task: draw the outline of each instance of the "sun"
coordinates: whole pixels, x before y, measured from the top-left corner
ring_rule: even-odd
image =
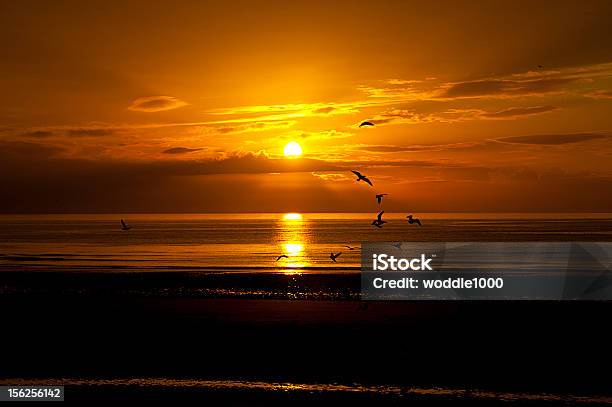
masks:
[[[284,156],[293,158],[298,157],[302,155],[302,149],[300,145],[296,142],[294,141],[290,141],[292,142],[287,143],[284,148]]]

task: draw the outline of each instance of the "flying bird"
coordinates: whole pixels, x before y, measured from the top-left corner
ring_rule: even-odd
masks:
[[[378,204],[381,204],[381,202],[384,196],[389,195],[385,193],[381,194],[377,194],[376,197]]]
[[[374,126],[374,123],[373,123],[369,121],[366,121],[362,122],[359,126],[360,128],[366,126]]]
[[[401,249],[402,244],[401,242],[397,242],[395,243],[391,243],[391,247],[392,246],[398,249],[398,250]]]
[[[355,174],[358,177],[356,181],[358,181],[357,182],[362,180],[371,186],[373,186],[372,182],[365,176],[360,173],[360,172],[354,170],[350,171]]]
[[[349,250],[354,250],[357,248],[355,247],[350,246],[348,245],[343,246],[345,247]]]
[[[338,258],[342,253],[340,252],[336,254],[335,255],[332,251],[332,253],[330,253],[330,259],[334,262],[336,262],[336,258]]]
[[[423,226],[418,218],[414,218],[413,215],[408,215],[407,217],[409,225],[410,224],[418,224],[419,226]]]
[[[276,258],[276,262],[277,262],[281,259],[284,258],[288,258],[288,256],[283,254],[284,255],[281,255]]]
[[[537,68],[541,70],[541,69],[545,68],[541,65],[538,65]]]
[[[132,227],[125,223],[124,219],[121,219],[121,229],[124,231],[130,230]]]
[[[384,213],[384,211],[382,211],[378,213],[377,217],[378,218],[371,223],[371,224],[379,228],[382,228],[382,225],[388,222],[382,220],[382,216]]]

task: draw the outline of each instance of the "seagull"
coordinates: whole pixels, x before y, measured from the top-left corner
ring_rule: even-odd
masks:
[[[384,196],[389,195],[385,193],[382,194],[377,194],[376,197],[378,204],[380,204]]]
[[[372,182],[365,176],[360,173],[360,172],[354,170],[350,171],[355,174],[358,177],[356,181],[358,181],[357,182],[362,180],[371,186],[373,186]]]
[[[281,259],[284,258],[288,258],[288,256],[283,254],[284,255],[281,255],[276,258],[276,262],[277,262]]]
[[[340,252],[336,254],[335,255],[332,251],[332,253],[330,253],[330,259],[334,262],[336,262],[336,258],[338,258],[342,253]]]
[[[408,215],[407,217],[409,225],[410,224],[418,224],[419,226],[423,226],[418,218],[413,218],[413,215]]]
[[[348,245],[343,246],[345,247],[349,250],[354,250],[357,248],[355,247],[350,246]]]
[[[362,122],[359,126],[360,128],[366,126],[373,126],[375,125],[371,122],[369,121],[366,121]]]
[[[402,243],[400,242],[396,242],[398,243],[391,243],[391,247],[392,246],[398,249],[398,250],[401,249]]]
[[[382,211],[378,213],[377,217],[378,218],[371,223],[371,224],[379,228],[382,228],[382,226],[384,223],[388,223],[386,221],[382,220],[382,216],[384,213],[384,211]]]
[[[122,218],[121,220],[121,229],[124,231],[130,230],[132,227],[126,224],[124,220]]]

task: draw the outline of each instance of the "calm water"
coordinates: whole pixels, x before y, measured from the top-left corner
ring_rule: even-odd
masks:
[[[423,227],[408,224],[401,214],[384,214],[388,222],[382,230],[371,226],[372,214],[259,214],[153,215],[122,215],[0,215],[0,268],[33,270],[160,271],[176,270],[225,271],[293,271],[351,272],[359,269],[359,247],[361,242],[374,241],[612,241],[612,214],[420,214]],[[134,229],[122,232],[118,221],[123,216]],[[328,258],[331,251],[343,253],[336,264]],[[282,253],[290,257],[276,262],[276,257]],[[345,245],[354,246],[356,250],[348,250]]]

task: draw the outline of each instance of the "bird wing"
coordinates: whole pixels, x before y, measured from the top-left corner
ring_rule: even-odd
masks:
[[[121,224],[124,228],[125,227],[127,226],[123,219],[121,219]]]
[[[362,177],[362,174],[359,172],[354,170],[350,171],[360,178]]]
[[[374,124],[368,121],[364,121],[366,122],[362,122],[359,127],[368,126],[374,126]]]
[[[378,204],[380,204],[382,199],[382,197],[377,195],[376,197],[377,199]]]
[[[363,180],[371,186],[373,186],[372,182],[367,178],[368,177],[363,176]]]
[[[422,225],[419,219],[415,219],[415,221],[419,226],[423,226]]]
[[[342,253],[341,252],[337,253],[334,257],[336,258],[340,256],[341,256]]]
[[[384,213],[384,211],[380,211],[382,212],[378,213],[377,217],[379,222],[382,221],[382,216]]]
[[[278,261],[282,258],[287,258],[289,257],[285,255],[281,255],[277,257],[276,261]]]

